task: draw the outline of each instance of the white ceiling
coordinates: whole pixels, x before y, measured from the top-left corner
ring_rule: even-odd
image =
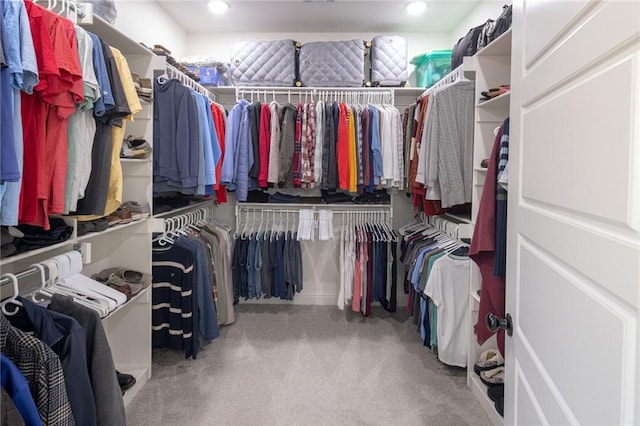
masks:
[[[389,1],[385,0],[337,0],[330,2],[323,0],[306,1],[302,0],[227,0],[230,6],[228,12],[221,16],[212,15],[207,9],[207,0],[156,0],[176,21],[187,33],[208,32],[310,32],[374,33],[451,32],[477,4],[479,0],[428,0],[427,12],[419,16],[409,16],[405,10],[406,0]]]

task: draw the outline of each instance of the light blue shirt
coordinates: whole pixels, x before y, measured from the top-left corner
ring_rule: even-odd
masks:
[[[379,110],[373,106],[369,106],[370,116],[370,126],[369,126],[372,137],[371,149],[373,153],[373,164],[374,184],[379,184],[379,177],[383,176],[383,165],[379,127],[380,126],[379,119]]]
[[[248,196],[249,178],[248,173],[252,163],[249,155],[252,148],[250,145],[250,135],[251,131],[250,127],[248,103],[242,110],[239,133],[237,143],[235,175],[236,191],[236,196],[238,201],[246,201]]]
[[[242,111],[248,105],[248,101],[244,100],[240,100],[232,109],[229,114],[226,121],[225,144],[225,153],[221,173],[221,183],[226,184],[230,190],[235,190],[235,185],[234,179],[235,177],[237,140],[239,134]]]

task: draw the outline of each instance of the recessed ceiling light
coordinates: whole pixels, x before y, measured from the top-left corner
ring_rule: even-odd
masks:
[[[418,1],[413,1],[409,3],[406,5],[406,9],[409,14],[416,15],[423,13],[426,9],[427,5],[424,1]]]
[[[219,0],[211,0],[208,4],[209,10],[213,13],[218,15],[223,14],[228,10],[229,6],[225,1]]]

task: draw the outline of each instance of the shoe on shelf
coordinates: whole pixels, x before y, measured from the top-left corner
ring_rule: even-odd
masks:
[[[97,279],[95,275],[92,278],[97,281],[101,282],[106,285],[113,289],[125,294],[128,302],[135,294],[131,285],[127,282],[114,274],[111,274],[106,281],[102,281]]]
[[[497,384],[499,385],[494,385],[489,387],[487,391],[487,394],[490,399],[494,402],[495,402],[499,399],[504,398],[504,384]]]
[[[145,139],[140,137],[134,139],[131,135],[124,139],[123,142],[120,157],[122,158],[139,159],[143,159],[147,158],[151,155],[152,151],[152,147]]]
[[[140,203],[137,201],[125,201],[122,205],[130,210],[132,215],[132,220],[136,221],[139,220],[148,218],[150,215],[150,208],[149,203]]]
[[[127,207],[120,206],[118,209],[106,217],[109,227],[117,224],[124,224],[129,223],[133,220],[131,211]]]
[[[130,285],[132,290],[132,294],[135,295],[145,288],[149,287],[151,284],[152,278],[151,274],[144,273],[130,269],[119,267],[108,268],[92,276],[93,279],[102,282],[106,282],[113,276],[120,278]]]
[[[91,232],[100,232],[106,230],[109,226],[108,222],[106,218],[100,218],[95,220],[87,221],[79,221],[77,227],[77,236],[81,236]]]
[[[140,83],[140,79],[139,75],[135,73],[131,73],[131,75],[135,89],[137,90],[135,91],[140,91],[141,87]]]
[[[153,92],[153,88],[152,83],[150,78],[139,78],[139,85],[140,87],[136,89],[139,95],[147,96],[151,96]]]
[[[136,381],[135,377],[132,375],[124,373],[122,373],[117,370],[116,369],[116,373],[119,385],[123,394],[125,393],[125,391],[129,389],[135,385]]]
[[[480,371],[480,379],[485,385],[490,386],[500,384],[504,384],[504,367],[502,366],[490,370]]]
[[[474,364],[474,370],[479,376],[482,371],[490,370],[500,366],[504,365],[504,359],[500,353],[497,349],[488,349],[481,354],[476,360]]]

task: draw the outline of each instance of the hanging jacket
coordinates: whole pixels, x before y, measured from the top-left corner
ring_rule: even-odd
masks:
[[[277,184],[279,180],[279,167],[280,145],[281,132],[280,119],[280,105],[274,101],[269,105],[270,115],[270,139],[267,182],[273,184]]]
[[[289,179],[287,178],[291,177],[290,181],[292,182],[294,149],[296,128],[296,115],[297,111],[296,107],[291,104],[286,104],[281,111],[281,131],[279,159],[279,171],[278,180],[279,184],[284,185]]]
[[[241,113],[240,126],[238,136],[234,169],[234,178],[236,186],[236,196],[238,201],[247,201],[249,182],[249,169],[253,161],[252,148],[250,144],[251,137],[250,132],[250,123],[248,103],[247,107],[243,108]]]

